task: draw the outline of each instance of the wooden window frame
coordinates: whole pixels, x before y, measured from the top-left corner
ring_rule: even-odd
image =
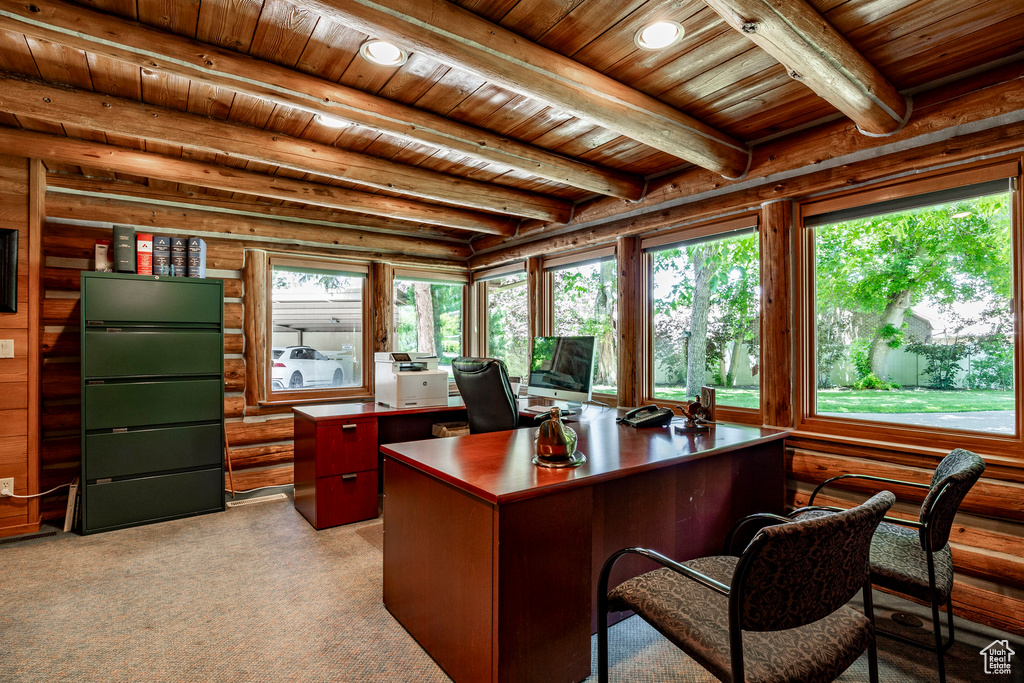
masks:
[[[543,258],[541,263],[542,275],[541,319],[542,327],[534,336],[552,336],[554,328],[553,272],[557,270],[573,268],[610,258],[617,263],[618,259],[615,244],[598,246]],[[600,392],[593,390],[592,396],[605,402],[610,400],[612,405],[617,405],[618,396],[617,392]],[[616,295],[616,307],[620,303]],[[617,378],[620,371],[617,366]]]
[[[488,340],[488,321],[489,303],[486,284],[489,280],[522,272],[524,285],[528,288],[528,276],[525,262],[514,263],[473,273],[471,283],[473,319],[471,324],[473,341],[472,352],[476,356],[489,357]]]
[[[369,264],[365,262],[290,254],[266,253],[265,279],[263,292],[266,308],[265,348],[259,356],[265,393],[259,405],[289,405],[372,398],[373,351],[372,347],[371,282],[369,275]],[[274,266],[281,267],[301,267],[340,271],[353,270],[366,271],[362,293],[361,309],[362,313],[362,357],[360,363],[360,386],[309,390],[274,390],[272,380],[273,299],[272,294]]]
[[[850,443],[873,444],[883,448],[898,444],[940,453],[959,447],[984,453],[988,460],[1018,467],[1024,466],[1024,414],[1022,410],[1024,351],[1022,340],[1022,300],[1024,293],[1022,254],[1024,247],[1024,195],[1021,191],[1021,168],[1024,158],[1015,157],[994,163],[990,161],[952,170],[939,171],[909,180],[875,184],[859,190],[831,194],[798,204],[795,246],[796,296],[796,381],[794,385],[794,404],[797,420],[796,435],[812,438],[827,438]],[[880,422],[819,415],[814,412],[816,392],[814,270],[814,230],[805,226],[806,216],[993,180],[1003,172],[1003,177],[1016,178],[1015,189],[1011,194],[1012,279],[1014,287],[1012,298],[1014,324],[1015,402],[1015,434],[1004,435],[957,429]]]
[[[652,252],[680,243],[710,241],[727,237],[729,234],[752,229],[758,231],[760,220],[760,211],[750,211],[738,216],[713,219],[647,236],[641,240],[642,274],[641,318],[640,322],[641,348],[639,363],[642,369],[639,391],[640,403],[671,407],[677,405],[678,401],[654,397],[654,366],[655,356],[653,346],[654,301],[652,272],[653,262]],[[723,421],[750,424],[762,424],[762,407],[765,399],[763,386],[761,382],[762,373],[758,372],[759,408],[747,408],[716,405],[716,419]],[[763,252],[759,239],[759,261]],[[759,321],[763,312],[759,310]]]
[[[406,267],[393,268],[391,288],[393,342],[397,340],[397,330],[394,319],[398,308],[395,304],[395,281],[411,279],[440,284],[462,284],[461,321],[461,356],[469,355],[474,351],[473,341],[470,334],[471,326],[470,317],[475,307],[470,303],[471,291],[470,283],[471,278],[469,273],[441,272],[425,269]],[[450,391],[454,386],[454,377],[450,374],[448,379]],[[401,349],[392,349],[397,351]]]

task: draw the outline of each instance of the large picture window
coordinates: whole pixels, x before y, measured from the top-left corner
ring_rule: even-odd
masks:
[[[614,394],[617,390],[617,274],[614,254],[610,250],[584,262],[551,265],[544,264],[548,272],[551,295],[552,333],[557,336],[595,336],[595,363],[593,392]]]
[[[758,234],[750,228],[738,232],[734,230],[727,235],[646,247],[652,309],[650,337],[653,354],[653,398],[679,402],[698,396],[703,385],[715,387],[717,405],[756,409],[760,406],[759,368],[760,346],[759,324],[760,294]]]
[[[1011,196],[1008,180],[996,180],[812,216],[804,223],[813,230],[814,413],[821,416],[1002,434],[1015,434],[1015,363],[1013,250]]]
[[[478,280],[482,297],[482,308],[485,318],[484,355],[504,360],[510,376],[527,377],[530,357],[530,346],[528,290],[525,271],[521,268],[510,272],[492,275],[485,275]]]
[[[322,392],[351,393],[353,389],[365,387],[365,325],[366,267],[358,265],[310,261],[270,259],[270,316],[268,354],[270,392]]]
[[[395,351],[429,353],[438,356],[438,368],[449,372],[451,377],[451,360],[463,354],[465,279],[442,279],[429,273],[396,271],[394,282],[394,319]]]

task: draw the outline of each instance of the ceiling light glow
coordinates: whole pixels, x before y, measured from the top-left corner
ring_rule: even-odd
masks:
[[[350,122],[334,117],[321,114],[315,114],[315,120],[322,125],[332,128],[342,128],[350,125]]]
[[[672,21],[660,21],[649,25],[639,30],[634,37],[636,45],[642,49],[655,50],[666,48],[679,42],[684,37],[684,29],[680,23]]]
[[[372,39],[363,43],[360,48],[360,54],[367,60],[379,65],[392,67],[396,67],[405,63],[408,59],[408,55],[405,51],[390,43],[382,40]]]

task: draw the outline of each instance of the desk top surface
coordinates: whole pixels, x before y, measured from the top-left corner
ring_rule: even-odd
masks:
[[[577,468],[543,468],[532,464],[537,427],[457,437],[441,438],[386,445],[381,448],[385,455],[492,503],[500,503],[529,498],[562,489],[595,484],[602,481],[783,439],[789,433],[785,430],[719,422],[708,432],[682,434],[669,427],[638,429],[618,424],[614,421],[620,411],[589,407],[578,422],[566,422],[580,435],[577,448],[588,460]]]
[[[465,405],[461,396],[449,396],[448,406],[435,406],[408,408],[396,408],[373,402],[342,403],[330,404],[318,404],[293,407],[293,411],[296,416],[319,422],[324,420],[425,413],[464,409]]]

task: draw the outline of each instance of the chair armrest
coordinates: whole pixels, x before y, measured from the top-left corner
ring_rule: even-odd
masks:
[[[622,556],[628,554],[635,554],[643,556],[688,578],[724,596],[729,596],[731,590],[729,586],[709,577],[704,574],[671,559],[653,550],[636,547],[622,549],[610,556],[602,568],[599,579],[599,596],[607,596],[607,588],[608,580],[613,564]]]
[[[924,484],[869,475],[857,474],[842,474],[825,480],[815,488],[810,497],[807,505],[813,505],[813,502],[819,491],[834,482],[839,480],[848,479],[860,479],[884,483],[895,484],[916,488],[925,489],[929,489],[931,484]]]
[[[765,527],[779,524],[790,523],[794,521],[788,517],[769,513],[754,513],[737,521],[730,530],[727,536],[724,547],[724,552],[729,555],[737,556],[742,553],[737,552],[735,548],[736,537],[740,530],[748,526],[756,524],[758,526],[743,545],[745,548],[752,536]]]

